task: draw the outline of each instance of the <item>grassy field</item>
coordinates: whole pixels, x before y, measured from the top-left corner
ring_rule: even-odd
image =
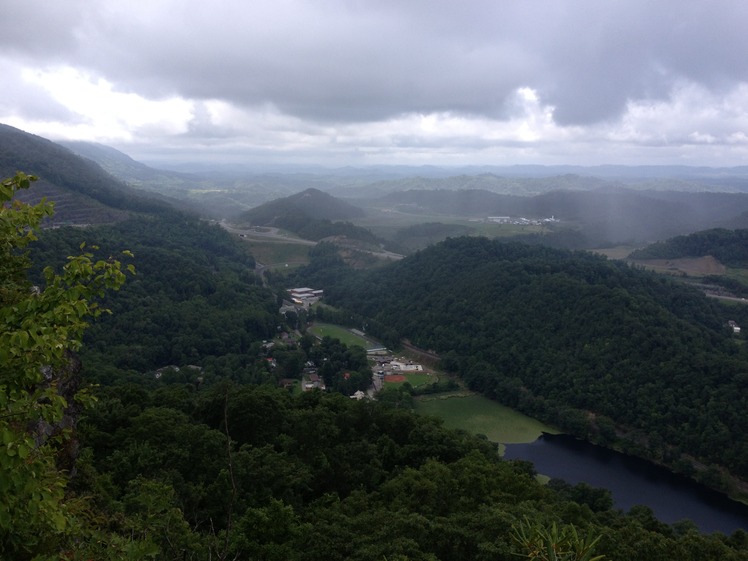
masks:
[[[329,336],[338,339],[345,344],[349,346],[355,345],[360,346],[366,349],[378,346],[364,338],[353,333],[347,328],[330,324],[317,322],[308,330],[313,334],[319,337]]]
[[[358,218],[350,220],[356,225],[367,228],[379,236],[386,238],[390,238],[394,230],[428,222],[435,222],[452,223],[456,221],[442,215],[414,214],[410,214],[402,212],[384,212],[380,210],[366,207],[367,216],[362,218]]]
[[[727,273],[726,271],[726,276],[730,278],[738,281],[748,286],[748,269],[732,268],[728,268]]]
[[[254,241],[255,240],[246,242],[250,249],[250,251],[257,261],[266,265],[272,268],[286,268],[287,263],[289,268],[309,263],[308,253],[311,246],[288,243]]]
[[[624,245],[626,246],[617,246],[613,247],[596,249],[592,250],[595,254],[596,253],[602,254],[606,256],[610,259],[621,260],[626,259],[631,252],[638,248],[634,246]]]
[[[425,396],[417,399],[415,408],[417,413],[439,417],[444,420],[445,426],[456,429],[462,429],[474,434],[483,434],[491,441],[505,444],[534,442],[543,432],[558,433],[555,429],[477,394],[437,394],[433,396]]]

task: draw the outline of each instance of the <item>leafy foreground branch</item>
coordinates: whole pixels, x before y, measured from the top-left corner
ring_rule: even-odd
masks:
[[[27,189],[37,178],[20,172],[0,183],[0,474],[0,555],[10,559],[44,559],[45,554],[57,560],[60,543],[76,530],[72,505],[65,498],[68,470],[73,468],[75,449],[72,433],[77,412],[85,401],[85,394],[77,395],[79,363],[74,354],[80,347],[87,320],[106,312],[95,302],[108,290],[117,290],[126,279],[119,261],[112,259],[95,261],[82,244],[82,254],[69,258],[60,275],[48,268],[44,272],[45,284],[43,288],[31,285],[26,275],[30,263],[23,250],[33,241],[43,219],[53,214],[53,205],[45,200],[33,206],[17,200],[14,196],[19,189]],[[134,272],[131,264],[126,270]]]

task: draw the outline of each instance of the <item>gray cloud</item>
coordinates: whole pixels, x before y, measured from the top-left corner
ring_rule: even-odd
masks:
[[[46,61],[57,58],[62,58],[75,49],[77,41],[75,30],[80,21],[80,13],[84,12],[89,3],[84,0],[69,0],[65,2],[50,2],[43,5],[26,0],[3,0],[0,10],[0,17],[3,22],[3,30],[0,34],[0,49],[4,52],[31,59]]]
[[[562,127],[606,126],[621,119],[635,106],[673,103],[683,85],[695,84],[718,99],[748,81],[748,3],[737,0],[608,0],[591,0],[502,2],[477,0],[461,4],[448,0],[330,0],[319,2],[296,0],[226,0],[216,3],[181,0],[136,3],[126,0],[76,0],[39,6],[27,0],[5,0],[1,11],[8,24],[0,38],[0,54],[39,69],[65,64],[110,81],[118,92],[132,92],[154,100],[175,96],[196,101],[196,112],[183,137],[227,138],[241,135],[240,126],[216,125],[204,104],[217,100],[252,111],[270,108],[313,130],[326,126],[374,123],[413,114],[446,114],[501,121],[522,118],[526,108],[516,102],[518,88],[533,88],[541,105],[553,107],[553,122]],[[679,134],[683,139],[715,137],[737,133],[722,121],[703,117],[697,125],[711,130],[690,130],[685,125]],[[393,142],[399,133],[418,147],[439,141],[411,131],[393,132]],[[654,136],[632,126],[618,135],[649,143]],[[34,114],[43,103],[29,102],[23,111]],[[442,142],[459,142],[459,136]]]
[[[561,123],[590,123],[618,116],[629,99],[664,98],[676,79],[691,79],[712,88],[725,87],[748,77],[748,62],[742,54],[748,51],[748,4],[740,2],[671,2],[618,1],[544,2],[530,0],[520,3],[470,2],[467,9],[452,2],[358,3],[255,2],[193,3],[192,8],[144,14],[101,12],[84,17],[78,28],[78,50],[70,55],[119,84],[155,95],[177,94],[204,99],[222,99],[247,106],[271,102],[283,111],[306,118],[347,121],[380,119],[408,112],[454,111],[495,117],[506,110],[504,102],[516,87],[535,87],[544,99],[555,106],[557,118]]]

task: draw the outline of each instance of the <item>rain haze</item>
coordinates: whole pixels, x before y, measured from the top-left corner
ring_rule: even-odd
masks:
[[[142,161],[183,161],[342,165],[676,164],[718,166],[744,165],[748,151],[748,5],[745,1],[537,1],[344,1],[252,0],[195,1],[71,0],[62,3],[4,0],[0,12],[5,25],[0,40],[0,70],[4,78],[0,102],[0,122],[55,140],[87,140],[111,145]]]

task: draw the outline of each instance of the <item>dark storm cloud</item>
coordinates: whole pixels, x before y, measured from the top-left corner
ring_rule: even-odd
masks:
[[[748,38],[745,33],[748,20],[748,4],[739,2],[687,2],[605,2],[590,4],[584,12],[557,14],[562,17],[548,31],[546,46],[542,47],[549,71],[539,89],[546,100],[557,108],[555,115],[559,123],[586,123],[618,116],[630,100],[664,100],[678,81],[697,82],[709,88],[724,89],[748,78],[748,61],[739,54],[748,48]],[[562,30],[578,29],[576,39]]]
[[[664,2],[621,1],[548,2],[531,0],[522,2],[468,2],[467,7],[450,2],[353,2],[193,3],[192,8],[176,10],[176,3],[121,17],[114,11],[91,14],[78,25],[79,51],[74,55],[119,85],[158,95],[176,94],[203,99],[222,99],[246,106],[270,102],[281,110],[304,118],[347,121],[377,120],[404,113],[451,111],[491,117],[502,116],[509,96],[517,87],[534,87],[543,101],[554,105],[560,123],[587,123],[618,117],[630,99],[660,99],[666,97],[677,80],[693,80],[712,88],[724,88],[748,77],[747,40],[748,2]]]
[[[516,87],[518,77],[530,78],[527,59],[521,49],[498,38],[480,44],[454,35],[439,35],[440,27],[425,28],[413,18],[401,18],[397,12],[341,10],[339,5],[311,12],[288,3],[251,11],[244,8],[224,12],[221,17],[211,11],[190,21],[174,20],[166,29],[158,30],[149,22],[106,22],[95,26],[96,37],[90,41],[99,48],[86,48],[87,63],[118,83],[157,95],[176,93],[189,97],[222,99],[243,105],[271,103],[279,109],[301,117],[343,121],[373,120],[408,112],[461,111],[479,114],[500,111],[505,97]],[[131,46],[126,51],[120,48],[125,43]]]

